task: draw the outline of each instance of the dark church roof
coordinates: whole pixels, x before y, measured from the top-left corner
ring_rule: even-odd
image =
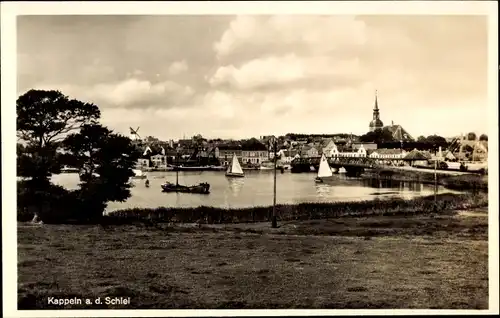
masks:
[[[414,141],[413,137],[400,125],[393,125],[385,127],[392,133],[393,137],[396,140],[409,141]]]

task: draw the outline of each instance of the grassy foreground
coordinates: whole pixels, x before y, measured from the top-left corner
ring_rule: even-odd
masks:
[[[67,308],[301,308],[404,308],[488,309],[488,278],[487,209],[476,209],[465,213],[453,211],[438,216],[412,215],[344,217],[324,220],[296,220],[279,223],[279,229],[271,229],[268,223],[235,224],[129,225],[114,226],[88,225],[61,225],[18,223],[18,309]],[[130,297],[131,305],[60,307],[47,304],[48,297],[102,298],[107,297]]]

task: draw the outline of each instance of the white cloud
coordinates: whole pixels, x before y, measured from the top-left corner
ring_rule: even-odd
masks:
[[[194,90],[189,86],[184,86],[171,81],[167,81],[155,83],[145,80],[130,78],[122,81],[109,83],[102,83],[91,86],[61,85],[40,85],[35,88],[42,89],[58,89],[68,96],[82,100],[95,103],[101,107],[121,107],[130,108],[153,107],[162,107],[169,108],[181,105],[189,100],[194,94]]]
[[[177,61],[171,64],[168,71],[170,75],[177,75],[188,70],[188,65],[186,61],[184,60],[180,61]]]
[[[224,58],[236,53],[243,51],[249,46],[266,50],[280,45],[284,45],[296,49],[300,46],[316,53],[325,53],[334,51],[339,48],[345,49],[347,47],[358,46],[365,43],[365,23],[350,16],[274,16],[270,17],[252,16],[238,16],[230,25],[218,42],[214,43],[214,50],[219,58]]]
[[[345,79],[351,82],[357,78],[354,76],[361,72],[361,67],[358,59],[349,59],[337,60],[328,56],[300,57],[292,53],[280,57],[274,56],[251,60],[237,68],[232,65],[220,67],[208,81],[213,86],[225,85],[239,89],[250,89],[268,86],[276,87],[282,85],[291,84],[299,82],[304,87],[311,85],[311,82],[307,83],[306,81],[323,81],[328,80],[340,82]]]

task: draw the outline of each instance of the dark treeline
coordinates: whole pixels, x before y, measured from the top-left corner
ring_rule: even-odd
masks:
[[[305,139],[324,138],[334,138],[334,137],[346,139],[352,137],[352,138],[356,138],[359,136],[344,133],[332,134],[302,134],[292,133],[288,133],[284,136],[294,141],[301,139]]]

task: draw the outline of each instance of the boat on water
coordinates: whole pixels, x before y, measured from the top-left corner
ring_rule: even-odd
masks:
[[[244,177],[244,173],[239,162],[237,157],[235,153],[232,158],[232,162],[229,166],[226,172],[226,177]]]
[[[261,170],[261,167],[259,166],[246,166],[241,168],[243,169],[241,170]]]
[[[189,186],[179,185],[178,183],[176,184],[170,182],[166,182],[161,185],[163,192],[177,192],[190,193],[205,194],[209,194],[210,192],[210,184],[206,183],[201,183],[197,185]]]
[[[195,185],[190,186],[180,185],[179,182],[179,169],[175,169],[176,173],[176,181],[177,182],[173,183],[166,181],[165,183],[161,184],[162,191],[165,192],[175,192],[190,193],[205,194],[209,194],[210,192],[210,184],[206,183],[206,182]],[[180,166],[175,166],[178,167]]]
[[[147,176],[142,170],[138,169],[132,169],[132,170],[134,174],[134,176],[132,176],[132,179],[146,179],[147,177]]]
[[[185,166],[179,165],[181,166],[172,166],[172,170],[177,171],[220,171],[225,169],[224,167],[220,166],[216,166],[212,165],[208,166]]]
[[[225,167],[223,166],[216,166],[212,165],[211,167],[210,165],[210,170],[215,171],[224,171],[225,169]]]
[[[328,162],[326,156],[323,154],[321,158],[320,163],[315,181],[317,183],[322,183],[327,180],[332,178],[333,174]]]
[[[65,166],[61,169],[61,173],[79,173],[80,169],[78,168],[74,168]]]

